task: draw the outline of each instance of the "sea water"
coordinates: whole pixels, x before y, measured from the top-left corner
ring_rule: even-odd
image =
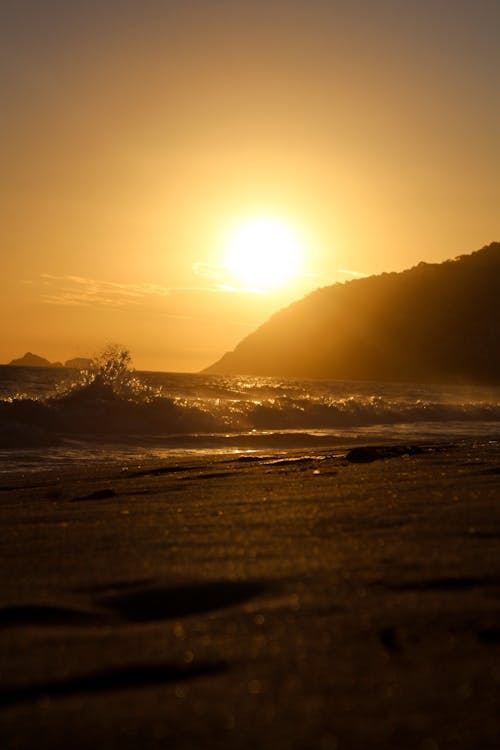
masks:
[[[500,439],[500,388],[457,385],[446,386],[414,384],[290,379],[151,372],[130,372],[118,383],[102,383],[90,376],[62,368],[32,368],[0,366],[0,472],[27,471],[62,465],[81,465],[112,461],[127,462],[158,458],[167,461],[187,459],[204,462],[217,456],[264,454],[295,454],[306,451],[328,450],[363,443],[458,440],[469,438]]]

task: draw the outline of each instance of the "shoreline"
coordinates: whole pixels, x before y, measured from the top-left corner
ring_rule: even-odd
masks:
[[[0,512],[3,533],[0,599],[0,725],[5,748],[58,747],[133,747],[328,748],[453,749],[496,748],[499,741],[500,655],[500,449],[496,440],[471,440],[451,444],[371,445],[347,460],[347,449],[308,451],[296,456],[218,460],[204,466],[149,461],[137,466],[107,465],[93,469],[71,469],[1,477]]]
[[[125,440],[121,438],[112,442],[107,437],[99,438],[82,435],[78,441],[70,436],[52,443],[41,442],[30,445],[11,443],[0,447],[0,478],[22,474],[27,476],[48,470],[59,471],[94,471],[98,467],[144,463],[170,463],[183,460],[209,464],[221,460],[232,460],[246,455],[265,456],[346,454],[350,449],[369,445],[388,446],[454,446],[458,445],[500,443],[500,428],[493,432],[491,422],[475,424],[472,432],[470,423],[455,423],[445,434],[431,422],[418,425],[379,425],[338,431],[318,430],[306,431],[298,430],[198,435],[174,435],[161,439],[156,436],[141,436],[131,435]]]

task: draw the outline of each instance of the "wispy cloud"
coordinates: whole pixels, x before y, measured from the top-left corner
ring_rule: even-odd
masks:
[[[163,298],[169,296],[172,292],[171,288],[148,282],[142,282],[137,284],[108,281],[73,275],[60,276],[44,273],[36,280],[28,280],[29,285],[39,285],[41,289],[40,297],[43,302],[54,305],[85,306],[102,306],[118,308],[143,303],[154,298]]]
[[[133,283],[123,283],[73,275],[56,275],[44,272],[38,279],[26,279],[24,283],[32,287],[39,287],[41,302],[53,305],[82,306],[102,306],[119,308],[152,303],[156,305],[168,297],[172,302],[180,297],[219,294],[238,292],[243,290],[218,282],[219,278],[215,267],[211,267],[207,264],[198,264],[200,268],[199,275],[216,282],[206,286],[168,287],[149,282]]]
[[[227,274],[227,270],[224,266],[216,264],[212,264],[205,262],[196,262],[192,264],[192,269],[195,275],[206,278],[216,282],[221,282],[223,283]]]
[[[129,283],[111,281],[76,275],[57,275],[43,272],[37,279],[27,279],[24,283],[39,290],[39,299],[45,304],[55,306],[78,307],[103,307],[123,310],[133,308],[154,310],[168,316],[191,317],[193,306],[197,309],[201,305],[210,307],[212,295],[227,296],[237,295],[250,296],[262,296],[263,290],[236,285],[226,278],[228,270],[221,266],[200,262],[193,265],[193,270],[200,280],[200,286],[176,287],[168,287],[151,282]],[[333,279],[317,274],[309,273],[302,276],[303,281],[319,286],[335,283]],[[339,269],[337,273],[358,278],[368,276],[364,273],[348,269]]]
[[[237,292],[242,297],[248,297],[239,290],[213,283],[205,286],[167,287],[150,282],[132,283],[123,283],[73,275],[57,275],[43,272],[37,279],[27,279],[22,282],[38,292],[38,298],[43,304],[63,308],[103,308],[121,311],[134,311],[142,313],[152,313],[165,319],[199,322],[224,320],[225,324],[249,327],[249,321],[245,322],[233,317],[236,309],[232,300]]]
[[[313,285],[317,286],[321,286],[333,284],[335,280],[331,276],[327,276],[322,274],[314,273],[303,273],[303,278]]]
[[[353,270],[345,269],[337,269],[337,273],[361,278],[369,276],[370,275],[366,273]]]

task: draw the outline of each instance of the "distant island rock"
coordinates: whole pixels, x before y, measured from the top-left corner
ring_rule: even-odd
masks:
[[[23,357],[17,359],[13,359],[9,364],[11,366],[34,367],[60,367],[63,365],[59,362],[53,363],[46,359],[38,355],[34,354],[28,351]]]
[[[267,322],[240,342],[234,350],[206,369],[204,373],[319,378],[324,379],[479,383],[500,384],[500,243],[495,242],[473,253],[437,264],[424,263],[403,272],[383,274],[320,288],[272,316]]]
[[[64,363],[64,367],[73,369],[77,369],[81,370],[88,369],[92,364],[92,359],[88,358],[81,357],[77,357],[68,360]]]
[[[52,368],[59,367],[65,367],[75,369],[86,369],[91,365],[92,361],[91,359],[79,357],[68,360],[63,364],[60,362],[52,362],[38,355],[28,352],[23,357],[14,359],[8,363],[10,366],[27,367],[48,367]]]

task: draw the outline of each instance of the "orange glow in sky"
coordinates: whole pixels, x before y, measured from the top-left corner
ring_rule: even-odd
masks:
[[[161,3],[132,0],[85,0],[23,0],[1,4],[0,19],[2,114],[0,121],[0,220],[2,243],[0,363],[31,350],[54,361],[94,354],[109,340],[129,346],[137,368],[195,370],[208,366],[280,308],[319,286],[345,280],[344,268],[355,276],[401,270],[423,261],[436,262],[477,249],[499,237],[500,105],[498,94],[500,4],[489,3],[381,0],[374,2],[307,0],[171,0]]]

